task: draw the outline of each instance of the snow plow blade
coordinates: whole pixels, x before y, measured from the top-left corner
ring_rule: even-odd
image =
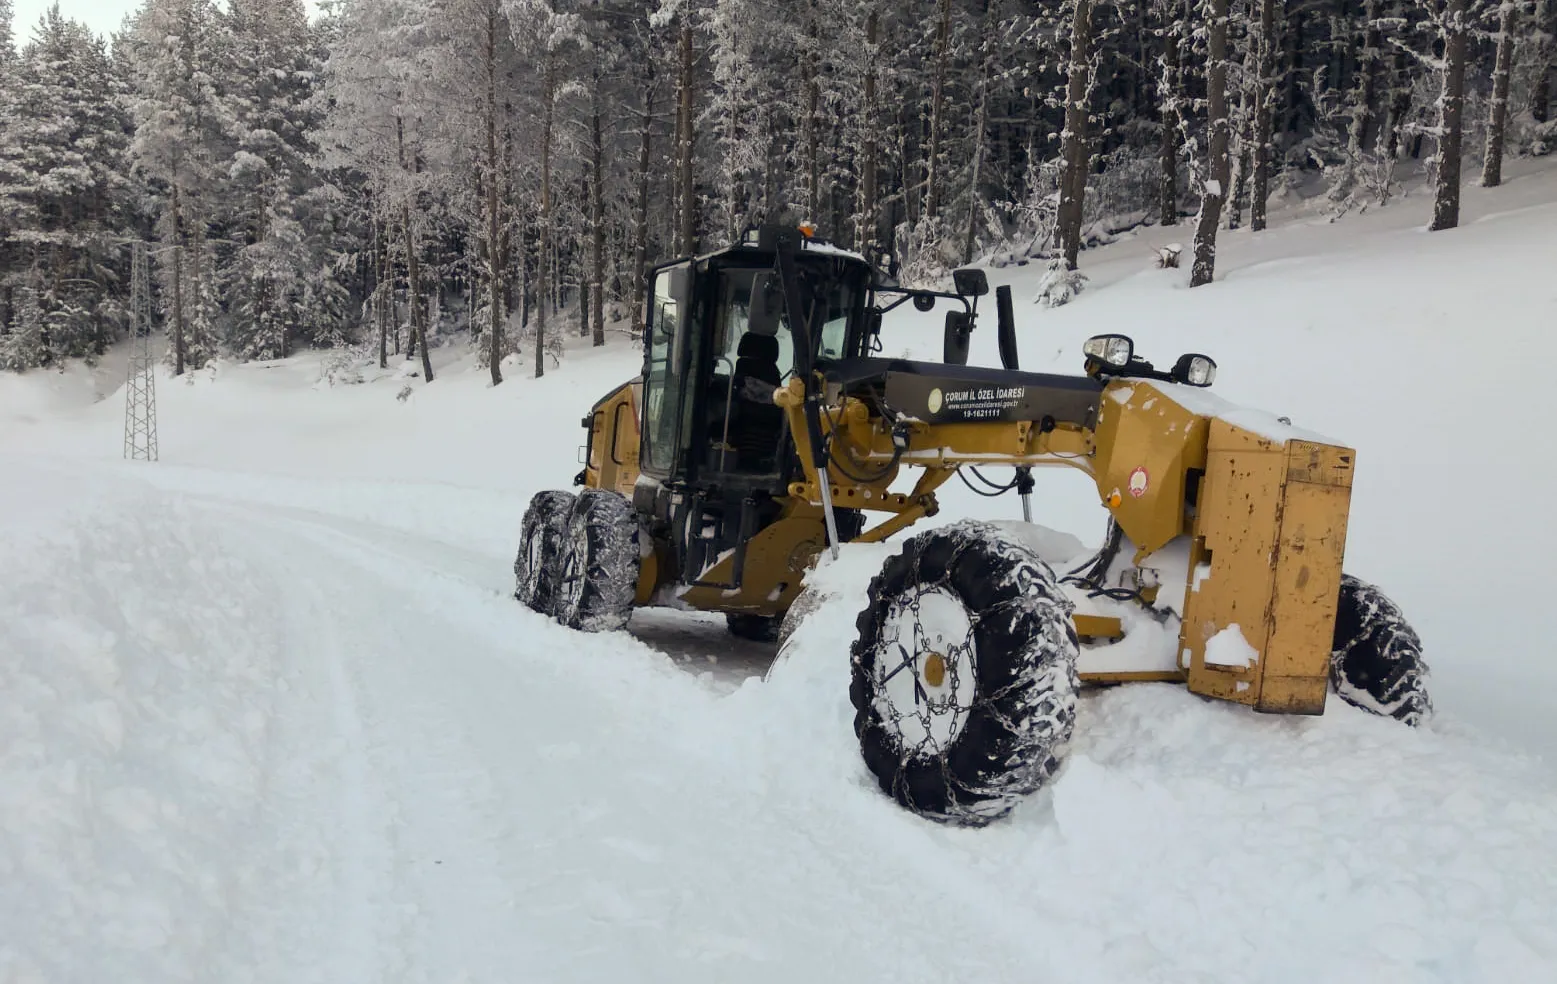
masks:
[[[1275,713],[1320,714],[1324,708],[1343,561],[1355,457],[1353,449],[1306,440],[1276,440],[1220,419],[1210,420],[1206,468],[1193,536],[1190,590],[1186,598],[1181,644],[1191,691]]]

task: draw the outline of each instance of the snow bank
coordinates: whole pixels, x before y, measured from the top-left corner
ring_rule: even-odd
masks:
[[[272,620],[274,588],[255,576],[240,554],[224,548],[224,531],[182,504],[120,489],[89,490],[90,478],[62,471],[28,470],[19,484],[0,484],[0,821],[0,979],[11,981],[120,980],[211,980],[210,951],[233,931],[229,923],[266,795],[268,732],[277,693],[275,659],[281,644]],[[89,966],[104,972],[79,976]]]

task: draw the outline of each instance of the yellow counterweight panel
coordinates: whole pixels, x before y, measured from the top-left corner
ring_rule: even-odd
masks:
[[[1317,714],[1323,711],[1343,558],[1355,453],[1349,448],[1301,440],[1278,441],[1215,418],[1210,421],[1205,477],[1201,486],[1181,639],[1181,662],[1187,665],[1190,691],[1246,704],[1267,712]],[[1247,662],[1222,655],[1216,663],[1206,661],[1208,643],[1235,626],[1253,652]],[[1219,647],[1237,657],[1240,646]]]
[[[630,498],[639,473],[638,402],[640,398],[640,384],[627,383],[612,392],[593,407],[590,426],[590,452],[585,474],[585,487],[616,491]]]

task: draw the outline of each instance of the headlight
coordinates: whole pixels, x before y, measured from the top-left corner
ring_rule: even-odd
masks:
[[[1210,387],[1215,380],[1216,364],[1210,357],[1198,354],[1185,354],[1180,357],[1171,374],[1174,380],[1194,387]]]
[[[1095,336],[1087,341],[1083,347],[1083,353],[1089,359],[1111,366],[1121,368],[1129,364],[1133,356],[1133,342],[1127,336],[1112,334]]]

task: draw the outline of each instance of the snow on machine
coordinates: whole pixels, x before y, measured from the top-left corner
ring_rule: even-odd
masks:
[[[962,824],[987,824],[1054,775],[1073,729],[1079,684],[1174,680],[1199,694],[1278,714],[1322,714],[1329,688],[1351,703],[1414,725],[1431,713],[1419,640],[1386,596],[1342,572],[1355,451],[1210,394],[1216,366],[1208,356],[1186,353],[1168,370],[1155,369],[1123,334],[1100,335],[1085,342],[1082,375],[1020,371],[1009,287],[996,291],[1000,370],[966,365],[980,298],[989,292],[983,270],[956,270],[951,293],[894,286],[865,259],[793,228],[766,226],[730,248],[657,266],[650,272],[643,374],[600,399],[587,417],[587,465],[574,480],[581,492],[540,491],[528,505],[515,567],[518,600],[586,632],[621,629],[636,606],[671,605],[725,613],[732,634],[775,639],[786,611],[804,612],[807,571],[841,544],[880,542],[938,512],[937,489],[955,475],[1018,495],[1030,524],[1033,467],[1079,468],[1093,479],[1109,525],[1103,546],[1088,562],[1059,573],[1008,526],[964,521],[913,535],[872,580],[851,651],[855,730],[865,763],[885,791],[917,814]],[[908,301],[925,312],[944,299],[958,306],[946,316],[942,362],[880,357],[883,314]],[[977,468],[1013,468],[1009,484],[991,483]]]

